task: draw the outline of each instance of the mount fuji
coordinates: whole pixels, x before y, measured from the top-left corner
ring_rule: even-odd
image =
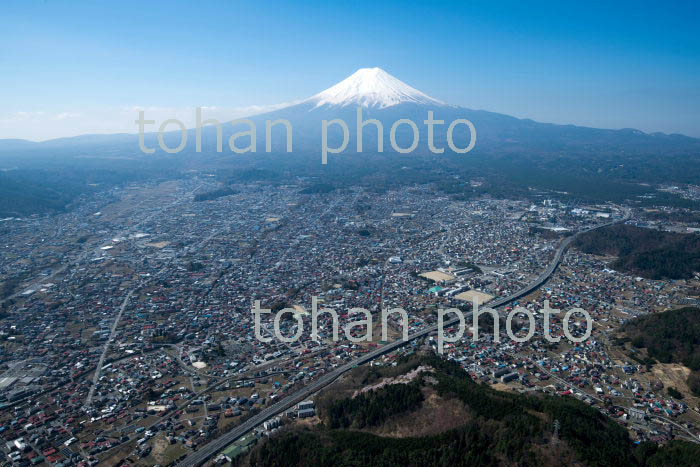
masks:
[[[411,119],[419,129],[419,144],[414,154],[429,154],[427,126],[423,123],[428,117],[428,111],[433,112],[434,118],[446,122],[435,126],[434,136],[435,146],[445,149],[445,154],[451,153],[446,143],[446,134],[449,123],[458,119],[467,119],[475,125],[477,134],[475,154],[534,153],[555,155],[580,156],[610,154],[700,154],[700,140],[676,134],[646,133],[632,129],[612,130],[543,123],[482,110],[475,110],[445,103],[407,84],[380,68],[361,68],[348,77],[329,88],[298,103],[267,113],[251,117],[258,127],[258,152],[265,146],[260,134],[266,120],[287,119],[294,126],[294,152],[308,152],[319,153],[321,138],[321,122],[325,120],[342,119],[348,126],[350,137],[346,153],[355,153],[357,137],[357,109],[361,107],[363,120],[376,119],[383,124],[384,152],[394,152],[388,143],[390,126],[399,119]],[[370,153],[377,148],[377,128],[368,124],[363,131],[363,152]],[[413,136],[412,129],[405,124],[397,128],[396,137],[399,147],[410,146]],[[464,148],[469,143],[469,136],[463,127],[454,132],[454,145]],[[340,127],[328,127],[329,145],[338,146],[343,136]],[[282,150],[284,143],[282,136],[273,139],[273,149]],[[209,137],[213,136],[213,129],[209,129]]]
[[[266,154],[265,121],[287,119],[293,126],[293,154],[288,155],[320,155],[322,121],[340,119],[348,125],[350,142],[343,154],[357,152],[357,108],[362,109],[362,120],[375,119],[383,125],[384,152],[394,152],[389,142],[390,127],[399,119],[411,119],[419,129],[419,144],[412,153],[429,155],[427,126],[423,123],[428,117],[428,112],[433,112],[435,119],[445,121],[443,125],[435,125],[434,140],[436,147],[445,149],[445,155],[451,154],[445,139],[448,126],[454,120],[467,119],[475,125],[477,136],[476,147],[469,155],[514,155],[570,157],[608,157],[623,160],[632,157],[671,154],[677,156],[697,156],[700,152],[700,140],[676,134],[646,133],[632,129],[613,130],[543,123],[496,113],[447,104],[407,84],[380,68],[361,68],[348,77],[316,95],[270,112],[248,117],[256,126],[256,154],[262,158]],[[0,155],[40,153],[65,157],[74,154],[113,157],[116,152],[145,157],[152,156],[140,153],[137,134],[118,134],[114,135],[87,135],[46,141],[40,143],[18,140],[0,140]],[[214,155],[217,151],[217,127],[210,125],[202,128],[202,153]],[[373,124],[363,128],[363,152],[369,155],[378,149],[378,130]],[[232,134],[249,129],[247,125],[234,126],[222,121],[223,155],[231,156],[227,143]],[[286,154],[286,138],[283,127],[272,130],[272,153]],[[400,125],[396,132],[397,145],[403,148],[410,146],[414,136],[409,125]],[[328,127],[328,145],[337,148],[343,140],[343,132],[337,124]],[[470,137],[464,126],[454,130],[454,145],[461,148],[467,147]],[[185,148],[179,156],[195,155],[196,130],[190,128]],[[179,130],[164,134],[164,141],[171,148],[179,146],[182,135]],[[158,148],[157,133],[146,133],[145,140],[146,146]],[[245,136],[237,139],[237,146],[245,147],[248,143]],[[157,148],[156,153],[173,157]]]
[[[610,130],[544,123],[447,104],[377,68],[363,68],[318,94],[249,119],[256,128],[256,152],[233,154],[228,145],[231,135],[249,130],[249,125],[221,121],[222,152],[218,151],[219,128],[214,124],[201,128],[201,149],[196,147],[196,129],[186,130],[187,140],[181,153],[172,154],[159,149],[158,133],[145,133],[144,144],[156,151],[148,155],[139,150],[139,134],[86,135],[37,143],[23,140],[0,140],[0,202],[8,215],[51,211],[77,194],[130,180],[165,180],[197,173],[215,174],[221,182],[310,183],[319,181],[336,186],[362,185],[374,191],[411,183],[433,183],[445,193],[468,197],[478,192],[494,196],[526,197],[544,190],[592,201],[658,200],[654,185],[674,183],[696,183],[700,176],[700,140],[677,134],[647,133],[632,129]],[[458,119],[470,120],[476,129],[476,146],[467,154],[457,154],[445,143],[448,125]],[[343,120],[348,127],[348,145],[343,152],[327,154],[327,164],[323,165],[322,121]],[[402,119],[409,119],[417,126],[419,143],[409,154],[398,154],[391,145],[391,125]],[[270,153],[266,150],[266,121],[288,120],[293,128],[293,152],[288,154],[285,125],[272,127]],[[401,124],[393,138],[400,148],[410,148],[416,136],[407,124]],[[329,148],[339,148],[345,137],[338,124],[328,126],[327,141]],[[472,140],[466,126],[455,127],[453,142],[457,148],[466,148]],[[362,128],[362,152],[358,147],[358,108],[363,121],[376,120],[382,127],[383,152],[379,150],[379,129],[374,122]],[[444,124],[434,124],[433,146],[445,152],[435,155],[428,146],[428,126],[424,123],[430,113]],[[170,149],[179,147],[183,136],[181,130],[163,134],[163,141]],[[252,142],[247,135],[235,140],[240,149]],[[472,188],[463,181],[477,179],[479,188]],[[158,128],[162,120],[147,128]]]
[[[313,103],[317,108],[325,105],[342,107],[353,106],[360,106],[368,108],[385,108],[404,103],[410,103],[422,105],[443,106],[443,102],[433,98],[397,79],[380,68],[362,68],[335,85],[307,99],[304,103]]]

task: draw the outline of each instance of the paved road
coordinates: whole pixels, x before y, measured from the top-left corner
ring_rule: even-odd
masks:
[[[383,346],[329,372],[300,390],[277,403],[261,411],[230,431],[207,444],[199,450],[189,455],[178,463],[176,467],[189,467],[201,465],[229,445],[267,420],[289,409],[331,383],[354,367],[364,364],[401,347],[412,341],[429,335],[437,331],[437,325],[434,325],[409,335],[408,340],[398,340]],[[511,295],[495,300],[488,305],[493,308],[505,305],[525,296],[542,286],[552,275],[560,263],[565,251],[575,238],[582,233],[628,220],[630,215],[627,211],[623,219],[611,222],[582,230],[562,241],[548,267],[531,283]],[[458,323],[460,318],[455,318],[444,323],[444,327],[448,327]]]
[[[118,326],[122,316],[130,300],[136,289],[132,289],[124,299],[120,307],[117,315],[111,327],[110,334],[104,346],[95,370],[92,383],[89,390],[88,395],[85,401],[85,406],[89,408],[103,368],[104,362],[108,353],[110,346],[116,335]]]

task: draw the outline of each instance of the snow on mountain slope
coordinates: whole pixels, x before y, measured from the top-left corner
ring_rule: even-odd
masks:
[[[365,107],[380,108],[390,107],[402,103],[409,103],[439,105],[445,105],[444,103],[427,95],[392,76],[380,68],[362,68],[344,80],[306,100],[307,103],[313,103],[318,107],[325,105],[346,107],[360,105]]]

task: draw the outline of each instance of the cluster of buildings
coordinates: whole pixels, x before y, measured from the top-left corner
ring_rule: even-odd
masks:
[[[376,315],[383,309],[401,307],[408,312],[408,323],[390,319],[389,337],[399,339],[404,323],[411,333],[436,323],[437,308],[470,307],[473,296],[484,302],[514,292],[537,277],[552,259],[561,235],[593,225],[615,211],[616,207],[575,207],[548,200],[541,203],[488,199],[457,201],[440,195],[429,185],[376,193],[352,187],[323,194],[303,194],[300,185],[270,187],[254,183],[235,186],[232,195],[197,203],[194,195],[218,188],[212,177],[201,175],[174,181],[121,187],[78,202],[72,211],[57,216],[6,220],[0,239],[0,279],[11,284],[3,291],[0,327],[0,436],[5,440],[4,456],[22,462],[74,465],[127,462],[166,465],[330,371],[381,345],[381,329],[375,325],[370,342],[350,343],[341,333],[356,318],[349,310],[360,306]],[[685,293],[680,285],[632,278],[610,270],[599,260],[572,250],[548,286],[517,304],[537,311],[547,299],[555,308],[581,307],[591,312],[596,323],[592,339],[577,347],[544,345],[539,327],[534,341],[524,344],[465,340],[449,347],[450,358],[458,359],[473,377],[530,390],[552,386],[558,394],[570,390],[600,398],[635,397],[628,381],[639,376],[639,367],[606,352],[607,334],[629,317],[666,308]],[[297,342],[263,341],[255,337],[252,306],[256,300],[273,311],[289,308],[307,324]],[[333,340],[331,315],[321,315],[318,341],[311,339],[309,315],[313,298],[323,307],[337,310],[341,339]],[[676,418],[689,410],[680,403],[641,397],[639,410]],[[279,323],[283,336],[296,334],[298,323],[291,315]],[[315,416],[314,403],[294,410],[296,420]],[[274,335],[271,315],[261,324],[264,337]],[[637,394],[649,394],[651,389],[639,379]],[[561,336],[561,320],[554,319],[553,332]],[[236,444],[237,453],[251,444]],[[280,426],[262,427],[270,433]]]

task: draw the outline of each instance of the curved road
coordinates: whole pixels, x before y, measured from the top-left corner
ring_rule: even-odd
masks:
[[[226,447],[267,420],[289,409],[331,383],[343,374],[355,367],[364,364],[401,347],[412,341],[429,335],[437,331],[437,324],[409,335],[407,340],[399,340],[385,345],[331,371],[305,387],[275,404],[263,410],[223,435],[207,444],[199,450],[187,456],[178,463],[176,467],[186,467],[199,466],[221,451]],[[531,283],[511,295],[497,299],[488,305],[493,308],[502,306],[523,297],[542,286],[552,275],[560,263],[565,251],[575,238],[580,234],[628,220],[631,215],[627,211],[624,217],[619,220],[584,229],[565,239],[561,242],[549,266]],[[445,327],[451,326],[459,322],[459,318],[455,318],[444,323]]]

